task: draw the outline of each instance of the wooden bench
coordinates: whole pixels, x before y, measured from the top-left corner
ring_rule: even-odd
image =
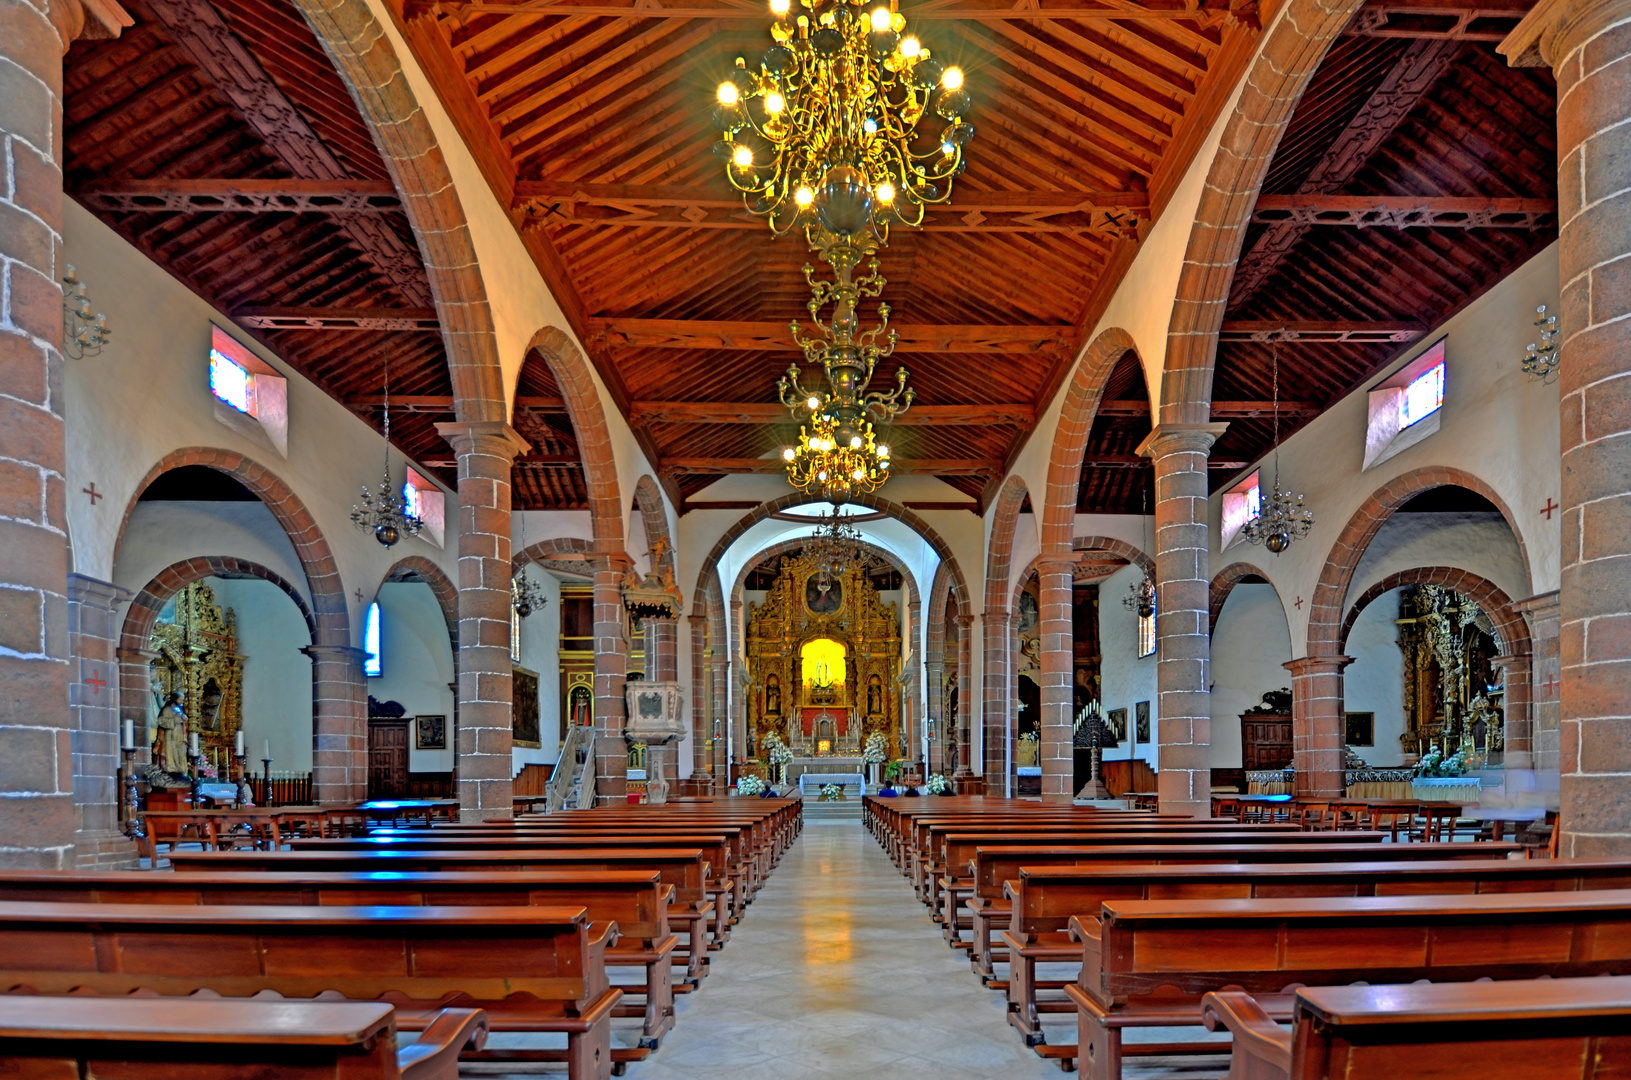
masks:
[[[694,986],[707,973],[706,923],[714,905],[707,892],[709,867],[699,848],[598,848],[584,849],[476,851],[380,851],[178,852],[171,862],[176,871],[206,873],[277,872],[560,871],[656,870],[662,882],[675,887],[668,918],[685,937],[686,979]]]
[[[1123,1054],[1218,1053],[1218,1043],[1121,1043],[1125,1028],[1199,1024],[1201,999],[1208,992],[1237,988],[1254,995],[1269,1016],[1289,1020],[1291,987],[1412,981],[1468,982],[1481,978],[1614,975],[1631,972],[1631,890],[1476,895],[1106,902],[1101,917],[1075,916],[1069,930],[1084,948],[1081,975],[1065,992],[1078,1009],[1078,1066],[1089,1080],[1120,1078]]]
[[[1536,861],[1460,857],[1454,860],[1409,860],[1334,862],[1277,862],[1183,865],[1112,864],[1094,868],[1026,866],[1007,885],[1013,911],[1010,928],[1000,934],[1009,961],[1009,1020],[1033,1047],[1041,1043],[1040,1013],[1075,1011],[1067,1000],[1045,1001],[1038,998],[1037,964],[1079,962],[1082,948],[1067,933],[1071,917],[1100,909],[1106,901],[1477,894],[1631,888],[1631,861]],[[1075,1046],[1058,1046],[1040,1052],[1047,1057],[1075,1057]],[[1427,845],[1388,845],[1379,852],[1402,846],[1417,850]],[[1444,845],[1439,848],[1477,849],[1468,844]],[[1371,850],[1347,854],[1369,860]],[[1050,982],[1048,989],[1062,988],[1066,982]]]
[[[0,1075],[35,1080],[147,1080],[154,1077],[183,1076],[190,1080],[240,1080],[252,1076],[275,1075],[281,1080],[458,1080],[457,1061],[462,1049],[481,1050],[487,1031],[485,1014],[475,1009],[443,1009],[407,1048],[398,1048],[393,1007],[381,1003],[143,999],[105,1000],[11,995],[0,997]]]
[[[1631,1071],[1631,977],[1549,979],[1450,984],[1323,987],[1298,989],[1291,1010],[1291,1030],[1283,1029],[1248,993],[1208,993],[1203,1000],[1203,1018],[1213,1031],[1226,1027],[1233,1035],[1230,1080],[1384,1080],[1429,1076],[1436,1080],[1478,1080],[1515,1075],[1556,1080],[1606,1080]]]
[[[566,1034],[566,1050],[483,1050],[472,1060],[565,1061],[571,1080],[602,1080],[611,1074],[610,1018],[623,993],[608,983],[604,955],[617,930],[609,924],[591,924],[583,907],[366,907],[37,903],[0,901],[0,988],[11,993],[129,995],[147,993],[236,997],[273,994],[306,1000],[321,995],[392,1004],[400,1028],[423,1029],[446,1007],[481,1008],[492,1030]]]
[[[674,1024],[672,962],[677,941],[668,926],[668,912],[674,887],[662,883],[655,869],[637,870],[556,872],[350,873],[174,873],[157,875],[139,872],[0,871],[0,901],[165,904],[259,904],[351,906],[583,906],[594,923],[616,923],[619,939],[605,951],[608,968],[631,967],[641,970],[641,986],[620,988],[641,999],[641,1005],[620,1004],[613,1015],[642,1015],[644,1024],[638,1051],[614,1050],[615,1060],[641,1060]]]

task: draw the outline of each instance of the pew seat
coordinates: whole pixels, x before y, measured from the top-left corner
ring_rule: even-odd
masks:
[[[245,1080],[273,1074],[281,1080],[458,1080],[458,1056],[464,1048],[482,1049],[487,1031],[485,1014],[475,1009],[445,1009],[432,1019],[412,1045],[398,1048],[393,1007],[381,1003],[135,999],[114,1000],[0,996],[0,1075],[31,1080],[143,1080],[184,1075],[188,1080]]]

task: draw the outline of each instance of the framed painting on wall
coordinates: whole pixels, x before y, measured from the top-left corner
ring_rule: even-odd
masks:
[[[1142,701],[1135,704],[1136,730],[1136,742],[1148,745],[1151,741],[1151,718],[1149,701]]]
[[[1344,716],[1345,744],[1351,746],[1370,747],[1374,745],[1374,712],[1346,712]]]
[[[512,673],[512,742],[517,747],[536,748],[541,747],[541,711],[539,697],[539,677],[537,673],[516,666]]]
[[[446,731],[446,715],[418,715],[416,719],[416,748],[423,750],[440,750],[447,748]]]
[[[1106,725],[1114,738],[1119,742],[1128,739],[1127,714],[1127,708],[1109,710],[1106,714]]]

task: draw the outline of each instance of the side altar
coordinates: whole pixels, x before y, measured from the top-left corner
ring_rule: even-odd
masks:
[[[795,758],[790,781],[801,771],[834,772],[841,758],[858,765],[866,736],[877,731],[887,736],[890,757],[899,757],[900,703],[897,691],[902,653],[899,614],[896,604],[884,602],[863,569],[855,565],[835,572],[814,556],[802,554],[782,558],[780,570],[763,603],[752,607],[746,637],[747,671],[750,681],[749,708],[750,756],[758,755],[765,735],[775,734],[785,742]]]

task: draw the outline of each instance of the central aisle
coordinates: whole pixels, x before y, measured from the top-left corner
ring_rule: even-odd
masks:
[[[807,819],[800,839],[785,856],[722,951],[712,954],[713,970],[699,992],[677,998],[678,1023],[652,1060],[629,1067],[630,1080],[677,1080],[681,1078],[792,1080],[817,1077],[959,1080],[1061,1078],[1059,1067],[1035,1056],[1005,1022],[1001,995],[980,987],[963,955],[949,949],[906,881],[856,819],[831,823]]]

